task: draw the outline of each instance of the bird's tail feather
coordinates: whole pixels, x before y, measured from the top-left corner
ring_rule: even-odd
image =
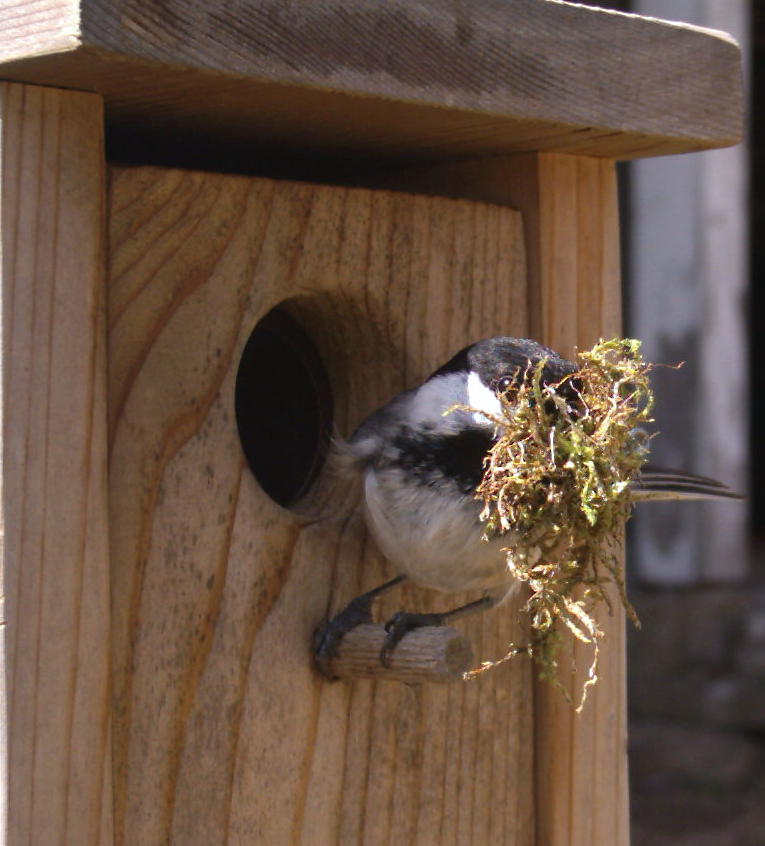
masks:
[[[689,473],[647,465],[636,480],[632,483],[631,488],[634,500],[639,501],[727,499],[740,500],[745,498],[717,480]]]

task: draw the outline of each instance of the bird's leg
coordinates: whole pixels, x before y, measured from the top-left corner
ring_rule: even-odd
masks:
[[[408,632],[414,629],[427,626],[440,626],[465,616],[492,608],[500,602],[504,594],[498,595],[487,595],[482,598],[446,612],[436,613],[414,613],[402,611],[396,613],[385,623],[385,628],[388,633],[380,653],[380,662],[387,667],[392,653],[396,646]]]
[[[329,678],[333,678],[329,668],[330,659],[336,657],[339,644],[343,636],[356,627],[363,624],[372,622],[371,607],[375,600],[405,580],[405,576],[401,575],[371,590],[352,599],[344,609],[316,629],[313,640],[315,662],[320,671]]]

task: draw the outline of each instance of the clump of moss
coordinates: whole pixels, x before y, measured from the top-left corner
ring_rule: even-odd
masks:
[[[598,642],[602,635],[594,611],[602,602],[610,606],[606,585],[613,582],[629,617],[639,624],[626,595],[620,553],[624,524],[631,512],[630,484],[647,457],[647,437],[638,426],[650,419],[653,397],[648,378],[651,366],[643,361],[640,342],[630,339],[601,340],[592,350],[578,353],[578,370],[554,384],[543,383],[544,360],[528,366],[502,398],[503,419],[497,421],[500,436],[486,459],[485,473],[475,495],[484,503],[481,518],[486,523],[485,538],[507,535],[506,560],[510,572],[531,590],[525,608],[529,615],[532,633],[531,643],[524,647],[513,646],[507,656],[527,650],[538,664],[540,677],[553,683],[568,697],[568,693],[558,679],[558,657],[567,633],[592,647],[593,656],[578,708],[583,706],[588,687],[597,682]]]

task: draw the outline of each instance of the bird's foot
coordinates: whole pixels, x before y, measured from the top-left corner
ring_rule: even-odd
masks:
[[[344,635],[360,625],[371,623],[372,617],[371,608],[374,601],[404,580],[405,576],[399,576],[378,587],[354,598],[342,611],[321,625],[315,630],[313,638],[313,648],[314,658],[317,668],[329,679],[335,678],[331,671],[331,660],[337,656],[339,645]]]
[[[372,622],[371,606],[376,597],[369,594],[364,594],[355,598],[339,613],[319,626],[314,632],[313,643],[314,659],[318,668],[327,678],[334,679],[330,667],[331,658],[337,657],[339,644],[345,634],[358,626]]]
[[[446,615],[442,613],[415,613],[399,611],[384,624],[387,635],[380,653],[380,661],[383,666],[388,667],[393,650],[408,632],[414,629],[429,626],[442,626]]]

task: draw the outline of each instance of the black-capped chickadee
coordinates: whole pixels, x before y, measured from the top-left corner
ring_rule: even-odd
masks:
[[[362,422],[348,442],[337,445],[341,465],[361,477],[366,523],[381,551],[401,575],[354,600],[316,632],[315,653],[319,667],[325,671],[342,635],[357,625],[371,621],[372,601],[407,578],[421,586],[448,593],[477,589],[485,591],[482,599],[441,614],[396,613],[386,624],[388,635],[380,658],[384,662],[407,631],[423,625],[441,625],[469,613],[493,607],[510,596],[519,584],[509,572],[502,548],[512,544],[511,533],[482,543],[484,527],[478,518],[482,505],[474,496],[484,472],[484,460],[496,437],[496,419],[503,417],[499,398],[527,367],[545,359],[542,381],[555,384],[578,366],[533,340],[501,337],[484,340],[462,349],[420,386],[401,393]],[[716,480],[680,472],[658,470],[647,465],[632,487],[633,500],[741,498]]]

